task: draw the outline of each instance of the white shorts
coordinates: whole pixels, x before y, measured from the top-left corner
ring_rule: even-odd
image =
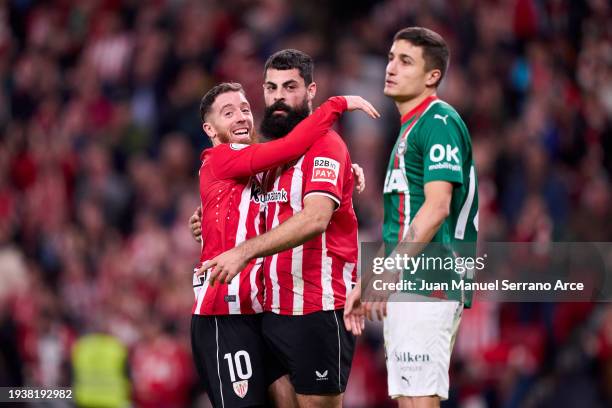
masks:
[[[406,396],[412,397],[437,395],[443,400],[448,399],[450,358],[464,305],[456,301],[443,301],[435,299],[428,301],[389,301],[387,305],[387,316],[384,321],[384,337],[387,360],[388,382],[388,391],[391,398]]]

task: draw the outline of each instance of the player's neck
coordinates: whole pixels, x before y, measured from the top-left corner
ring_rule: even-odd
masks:
[[[401,102],[395,101],[396,105],[401,117],[405,115],[421,104],[424,100],[431,96],[436,94],[436,88],[427,88],[423,93],[416,97],[411,99],[402,101]]]

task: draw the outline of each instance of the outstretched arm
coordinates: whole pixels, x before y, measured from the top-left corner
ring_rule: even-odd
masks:
[[[331,199],[322,195],[310,195],[304,199],[304,209],[281,224],[266,233],[253,238],[205,263],[198,274],[203,274],[207,269],[215,267],[209,278],[211,286],[216,281],[227,283],[246,266],[251,259],[274,254],[300,245],[306,242],[325,231],[332,216],[336,203]]]
[[[339,96],[330,98],[318,108],[308,117],[299,123],[287,136],[267,143],[257,144],[247,146],[231,144],[225,148],[232,153],[231,157],[224,155],[211,156],[212,169],[215,176],[221,179],[243,177],[256,174],[262,171],[279,166],[296,159],[303,155],[317,139],[325,135],[341,114],[346,110],[362,110],[373,118],[380,116],[369,102],[358,96]]]
[[[325,196],[319,195],[311,195],[304,199],[304,209],[281,224],[266,233],[244,242],[239,246],[248,260],[259,257],[271,255],[300,245],[321,234],[326,230],[334,211],[336,205],[334,201]]]

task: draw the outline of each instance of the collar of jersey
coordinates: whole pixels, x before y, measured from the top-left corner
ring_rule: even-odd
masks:
[[[401,121],[402,126],[407,122],[414,117],[420,116],[423,112],[429,105],[432,102],[438,98],[435,94],[427,97],[418,105],[406,114],[402,116]]]

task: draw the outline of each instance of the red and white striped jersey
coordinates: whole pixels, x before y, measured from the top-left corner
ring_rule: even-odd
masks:
[[[333,97],[320,106],[314,113],[300,123],[285,137],[268,143],[251,145],[233,144],[221,144],[204,151],[201,156],[202,164],[200,171],[200,194],[202,209],[202,252],[196,270],[206,261],[263,232],[261,193],[260,183],[254,175],[264,170],[279,166],[303,155],[315,140],[325,137],[331,126],[348,105],[343,97]],[[206,276],[198,278],[193,276],[195,299],[192,314],[207,315],[247,314],[263,312],[263,258],[253,260],[228,284],[216,284],[210,287]]]
[[[250,238],[262,233],[263,227],[258,196],[260,191],[259,183],[254,175],[239,179],[210,180],[206,173],[210,171],[205,159],[201,171],[202,229],[202,240],[203,244],[200,261],[193,272],[197,271],[203,262],[210,259]],[[206,315],[249,314],[262,312],[263,292],[262,257],[251,261],[229,284],[219,284],[210,288],[207,274],[199,278],[193,277],[193,285],[196,298],[192,313]]]
[[[302,245],[265,258],[265,310],[284,315],[301,315],[323,310],[336,310],[344,307],[346,297],[356,281],[358,250],[357,231],[358,225],[352,202],[354,181],[348,149],[338,134],[330,130],[323,138],[319,140],[297,161],[268,172],[264,181],[266,209],[266,228],[270,230],[302,210],[304,197],[315,194],[325,195],[337,203],[337,207],[325,232]]]

